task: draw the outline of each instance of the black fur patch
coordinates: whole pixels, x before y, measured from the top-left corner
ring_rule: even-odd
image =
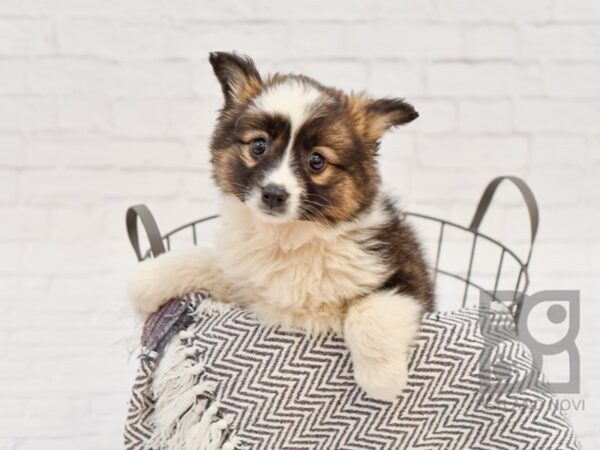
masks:
[[[391,289],[403,294],[409,295],[420,300],[424,311],[429,312],[434,310],[434,292],[429,269],[426,263],[421,246],[413,229],[401,215],[390,198],[385,197],[385,207],[389,220],[386,225],[378,229],[374,237],[367,244],[371,250],[387,264],[395,268],[394,273],[386,280],[381,289]]]

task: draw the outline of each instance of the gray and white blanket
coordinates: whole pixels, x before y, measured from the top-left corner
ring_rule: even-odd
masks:
[[[332,333],[310,337],[302,333],[263,325],[241,308],[214,303],[206,293],[198,293],[170,303],[147,322],[143,336],[139,370],[133,388],[125,432],[125,449],[231,450],[239,448],[277,450],[344,449],[578,449],[579,445],[568,422],[556,406],[555,398],[542,381],[527,348],[515,338],[509,313],[501,304],[482,315],[477,308],[426,314],[410,359],[408,387],[395,402],[387,403],[368,398],[354,382],[351,360],[342,338]]]

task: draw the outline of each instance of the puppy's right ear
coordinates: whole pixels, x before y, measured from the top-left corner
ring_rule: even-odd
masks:
[[[244,104],[259,93],[262,87],[262,82],[259,74],[252,59],[234,53],[222,52],[211,52],[209,58],[215,74],[221,85],[225,101],[225,107],[229,107],[239,104]]]

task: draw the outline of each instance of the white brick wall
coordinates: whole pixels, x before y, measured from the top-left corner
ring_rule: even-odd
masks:
[[[386,180],[409,208],[467,223],[484,183],[497,174],[512,173],[525,177],[539,197],[542,221],[532,267],[532,291],[559,287],[582,290],[582,325],[579,341],[586,412],[571,415],[586,448],[600,448],[600,357],[597,350],[600,278],[600,2],[593,0],[343,0],[329,2],[161,0],[3,0],[0,4],[0,346],[0,449],[118,449],[133,361],[127,359],[136,337],[124,294],[126,279],[135,262],[124,233],[124,210],[130,204],[148,202],[164,230],[214,210],[215,191],[209,178],[206,146],[221,95],[206,60],[208,50],[234,49],[251,54],[264,70],[300,71],[346,89],[366,89],[378,95],[407,96],[422,114],[418,121],[386,138],[380,159]],[[483,226],[519,250],[525,249],[528,236],[525,213],[513,189],[505,188]]]

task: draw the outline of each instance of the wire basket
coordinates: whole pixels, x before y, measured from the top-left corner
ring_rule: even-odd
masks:
[[[512,176],[502,176],[494,179],[487,185],[481,197],[469,226],[464,226],[447,220],[413,212],[404,212],[406,216],[435,225],[437,237],[434,250],[433,271],[434,283],[437,287],[439,278],[444,277],[464,285],[462,297],[462,306],[465,307],[470,289],[488,292],[492,300],[506,302],[506,298],[499,298],[499,283],[502,277],[514,277],[512,281],[514,287],[512,297],[507,304],[517,324],[519,319],[522,303],[529,284],[529,276],[528,269],[539,224],[539,209],[534,195],[529,187],[522,179]],[[498,187],[503,180],[511,181],[521,193],[528,211],[530,224],[530,243],[524,260],[512,250],[497,240],[480,232],[479,228]],[[196,246],[200,235],[199,225],[218,218],[218,215],[208,216],[183,225],[163,235],[159,231],[157,224],[148,208],[142,204],[128,208],[126,215],[126,225],[131,244],[139,261],[158,255],[171,250],[173,237],[187,233]],[[440,259],[444,249],[445,237],[449,231],[459,232],[470,240],[468,263],[465,274],[458,270],[448,270],[440,267]],[[478,244],[483,241],[493,246],[499,251],[497,267],[487,286],[473,280],[474,261],[477,253]],[[149,242],[149,249],[143,253],[140,247],[138,228],[138,216],[144,228]],[[517,268],[516,273],[502,275],[508,260],[513,261]]]

